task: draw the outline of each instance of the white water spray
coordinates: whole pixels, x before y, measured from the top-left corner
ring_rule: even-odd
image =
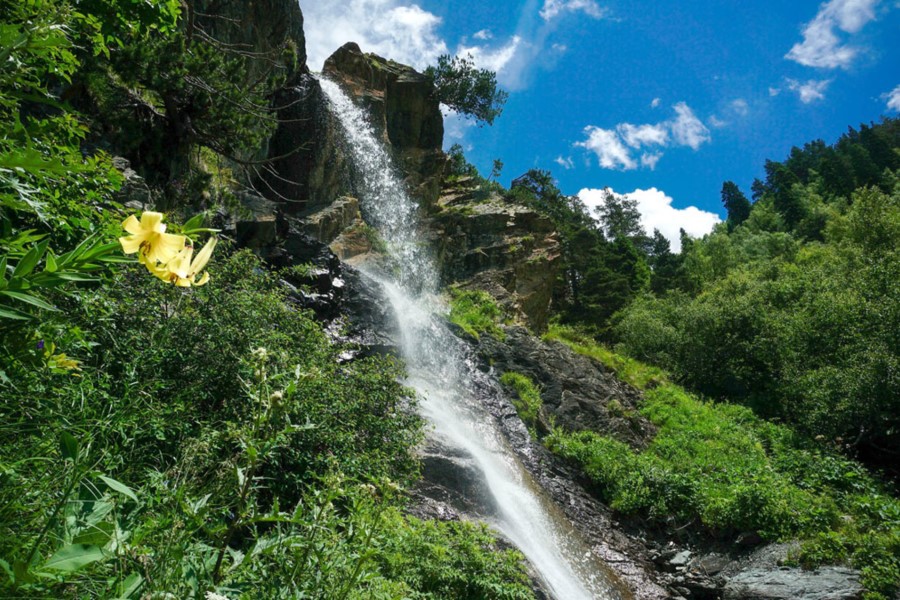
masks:
[[[392,275],[367,273],[382,284],[387,299],[396,313],[402,354],[408,369],[408,385],[418,392],[422,414],[434,426],[432,436],[443,445],[472,458],[479,470],[489,494],[490,523],[510,540],[529,559],[557,600],[611,599],[619,597],[588,551],[561,513],[543,494],[508,446],[488,413],[478,402],[471,381],[472,366],[467,360],[467,349],[433,314],[432,300],[437,280],[436,271],[425,246],[416,235],[417,208],[394,171],[390,157],[367,121],[365,113],[352,102],[335,83],[320,78],[321,85],[346,136],[351,162],[356,171],[357,192],[368,222],[379,230],[396,262]]]

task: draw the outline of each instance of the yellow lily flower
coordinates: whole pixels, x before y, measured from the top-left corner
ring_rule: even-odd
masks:
[[[209,282],[209,273],[204,271],[198,279],[198,275],[210,259],[214,248],[217,242],[217,238],[210,238],[204,246],[192,260],[193,246],[186,246],[164,265],[157,267],[148,265],[148,269],[158,278],[181,287],[201,286]]]
[[[134,215],[129,216],[122,224],[123,228],[132,235],[118,238],[124,253],[129,254],[138,252],[140,262],[150,267],[156,267],[157,263],[165,264],[185,248],[186,236],[165,233],[166,225],[162,223],[163,214],[151,211],[145,211],[141,216],[140,222]]]

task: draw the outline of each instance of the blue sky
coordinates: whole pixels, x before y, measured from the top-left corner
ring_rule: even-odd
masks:
[[[503,184],[531,168],[550,169],[564,193],[579,194],[589,206],[597,203],[605,187],[638,200],[647,230],[657,227],[675,242],[679,226],[701,236],[724,214],[719,195],[723,180],[733,180],[748,194],[752,179],[762,176],[764,159],[782,160],[792,147],[820,137],[831,144],[849,127],[900,112],[900,0],[769,1],[705,0],[508,0],[443,2],[429,0],[299,0],[305,17],[310,68],[317,71],[328,54],[347,41],[357,41],[363,49],[423,69],[442,53],[471,55],[479,65],[496,71],[502,87],[510,92],[505,110],[492,127],[479,128],[453,114],[446,117],[445,143],[462,143],[468,158],[486,175],[495,157],[504,161]]]

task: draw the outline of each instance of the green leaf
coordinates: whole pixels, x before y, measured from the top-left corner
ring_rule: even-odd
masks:
[[[35,316],[22,312],[0,305],[0,318],[15,320],[30,320],[36,317]]]
[[[51,273],[55,272],[58,268],[58,266],[54,255],[52,251],[48,251],[45,258],[45,271]]]
[[[131,488],[120,482],[111,478],[102,475],[98,477],[112,489],[122,494],[138,503],[138,498]]]
[[[201,226],[205,218],[205,214],[201,212],[195,215],[186,222],[184,224],[182,227],[182,232],[185,233],[192,231]]]
[[[55,553],[42,567],[42,569],[50,569],[65,572],[74,572],[92,563],[105,558],[105,554],[102,548],[96,545],[78,544],[73,544],[64,547]]]
[[[39,308],[50,311],[58,312],[60,310],[45,301],[29,294],[23,292],[10,290],[4,290],[0,291],[0,295],[4,295]]]
[[[78,443],[74,436],[68,432],[65,431],[60,434],[60,448],[63,458],[67,460],[70,459],[76,462],[78,454]]]
[[[118,600],[125,600],[131,598],[136,597],[140,591],[144,580],[142,576],[137,573],[133,573],[121,583],[119,589]]]
[[[48,241],[45,241],[32,247],[25,255],[16,266],[13,274],[13,278],[18,278],[25,277],[30,274],[34,269],[47,249]]]

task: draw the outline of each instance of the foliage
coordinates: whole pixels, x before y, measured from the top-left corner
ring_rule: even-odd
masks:
[[[512,401],[519,416],[526,425],[533,431],[538,429],[541,411],[543,404],[539,389],[531,379],[521,373],[510,372],[504,372],[500,379],[501,383],[515,391],[515,396]]]
[[[436,597],[448,589],[469,589],[477,597],[529,597],[518,553],[498,552],[492,537],[474,527],[433,525],[408,519],[398,513],[400,485],[415,479],[419,467],[411,450],[421,437],[421,423],[408,392],[398,382],[400,367],[388,359],[367,358],[341,364],[336,360],[342,349],[330,344],[318,323],[287,305],[278,274],[268,273],[250,252],[213,256],[214,283],[185,290],[163,285],[134,266],[101,287],[65,298],[65,321],[41,324],[42,333],[56,335],[81,362],[81,377],[37,369],[23,361],[2,363],[9,375],[0,409],[4,443],[0,444],[0,589],[23,597],[99,596],[142,597],[165,593],[196,598],[211,590],[232,597],[310,597],[323,598]],[[410,546],[431,559],[420,562],[401,556]]]
[[[449,320],[477,340],[483,332],[502,340],[505,335],[501,327],[504,312],[496,303],[491,295],[481,290],[471,291],[464,291],[453,289],[451,293],[451,299]]]
[[[900,237],[900,189],[890,196],[872,188],[857,192],[847,213],[830,217],[826,229],[827,243],[809,243],[799,246],[789,235],[777,233],[748,233],[741,226],[732,234],[716,233],[696,245],[684,262],[703,292],[695,297],[676,293],[665,298],[641,298],[625,311],[616,329],[629,355],[670,368],[679,380],[711,397],[732,399],[752,406],[760,415],[784,419],[811,436],[821,435],[824,441],[887,462],[900,451],[898,412],[900,354],[897,278],[900,274],[900,262],[896,242]],[[708,255],[711,269],[702,266]]]
[[[752,530],[769,540],[804,538],[799,560],[808,566],[846,561],[863,570],[863,582],[871,599],[882,598],[900,586],[900,503],[860,466],[795,434],[789,428],[761,420],[743,406],[703,402],[672,383],[652,384],[656,386],[645,390],[645,401],[640,412],[658,427],[657,435],[647,448],[640,452],[613,438],[590,432],[568,433],[557,429],[544,441],[552,451],[574,462],[590,479],[600,497],[623,513],[641,515],[668,528],[698,522],[712,536],[728,536]]]
[[[437,58],[437,65],[428,67],[424,73],[433,83],[436,97],[440,102],[466,116],[473,118],[480,124],[492,125],[495,118],[500,115],[508,95],[505,91],[497,89],[496,74],[486,69],[478,69],[470,55],[466,57],[442,55]]]
[[[552,323],[541,339],[548,341],[556,341],[564,344],[577,353],[597,361],[615,372],[620,379],[639,389],[643,389],[656,386],[667,381],[666,373],[659,368],[646,364],[624,355],[613,352],[586,333],[574,327]]]
[[[723,204],[727,212],[727,222],[730,231],[745,222],[750,215],[751,209],[751,203],[741,191],[736,184],[730,181],[723,182],[721,196]]]

